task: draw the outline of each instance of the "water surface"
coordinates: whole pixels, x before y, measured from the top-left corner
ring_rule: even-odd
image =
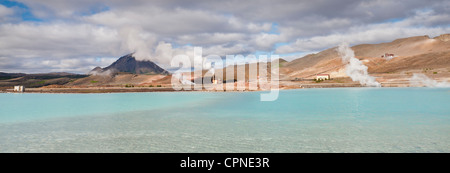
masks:
[[[310,89],[281,91],[278,100],[273,102],[260,102],[259,97],[262,92],[233,92],[229,93],[201,92],[123,93],[103,94],[0,94],[0,152],[450,152],[450,89],[410,88],[334,88],[330,89]]]

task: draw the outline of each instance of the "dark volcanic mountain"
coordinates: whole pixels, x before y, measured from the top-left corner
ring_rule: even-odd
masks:
[[[163,74],[168,76],[169,72],[160,67],[156,64],[154,62],[148,61],[138,61],[131,55],[133,54],[129,54],[124,56],[123,56],[109,66],[105,68],[95,67],[90,73],[92,74],[105,72],[109,71],[110,72],[125,72],[135,74]]]
[[[60,72],[56,73],[55,72],[51,73],[28,74],[22,73],[4,73],[0,72],[0,87],[11,87],[15,85],[22,85],[26,87],[39,87],[51,85],[63,85],[72,81],[82,78],[88,77],[88,75],[75,74],[71,73]]]

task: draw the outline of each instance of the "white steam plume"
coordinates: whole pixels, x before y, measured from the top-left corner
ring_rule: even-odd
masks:
[[[103,71],[93,71],[89,72],[89,75],[100,76],[111,76],[115,73],[114,72],[108,69],[109,70]]]
[[[147,60],[161,64],[165,64],[166,65],[170,64],[172,57],[176,55],[183,54],[189,55],[189,57],[193,57],[193,47],[188,46],[175,48],[172,47],[172,44],[163,42],[164,41],[157,42],[157,38],[155,35],[145,31],[142,28],[138,27],[127,26],[119,29],[119,35],[122,41],[121,50],[129,53],[133,53],[133,57],[140,61]]]
[[[180,73],[177,73],[173,74],[173,77],[177,78],[183,85],[188,85],[195,84],[189,80],[188,81],[188,77],[184,75],[183,75]]]
[[[428,87],[450,87],[450,83],[446,82],[439,82],[430,78],[423,74],[417,73],[415,73],[410,79],[410,85],[415,87],[419,87],[423,86]]]
[[[346,64],[346,74],[354,81],[358,81],[361,85],[365,86],[376,87],[381,87],[381,84],[376,81],[374,77],[370,76],[367,71],[368,67],[363,64],[359,59],[355,58],[354,51],[349,47],[348,43],[343,43],[341,44],[340,44],[337,50],[342,59],[342,61]]]
[[[129,27],[124,27],[119,30],[119,35],[122,41],[122,48],[126,51],[132,52],[134,57],[138,60],[152,60],[152,48],[157,40],[150,34],[145,34],[140,27],[135,27],[127,26]]]

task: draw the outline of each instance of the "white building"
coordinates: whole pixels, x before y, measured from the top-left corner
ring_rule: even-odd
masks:
[[[328,74],[317,74],[316,76],[316,80],[330,80],[330,75]]]
[[[24,92],[25,91],[25,87],[23,86],[14,86],[14,92]]]

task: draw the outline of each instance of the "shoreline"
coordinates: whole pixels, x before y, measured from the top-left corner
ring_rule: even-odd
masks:
[[[224,92],[252,92],[271,91],[269,90],[260,90],[262,89],[254,90],[241,90],[243,91],[235,90],[229,90],[231,91],[223,90],[208,90],[204,89],[200,90],[176,90],[170,87],[147,88],[141,87],[125,88],[127,87],[86,87],[84,88],[26,88],[24,92],[15,92],[11,89],[1,90],[0,93],[38,93],[71,94],[86,94],[117,93],[137,93],[146,92],[144,93],[153,92]],[[296,86],[282,86],[277,89],[280,90],[289,90],[302,89],[325,88],[374,88],[372,87],[366,87],[359,84],[337,84],[307,84]],[[383,86],[378,88],[409,88],[412,86],[403,86],[381,85]]]

